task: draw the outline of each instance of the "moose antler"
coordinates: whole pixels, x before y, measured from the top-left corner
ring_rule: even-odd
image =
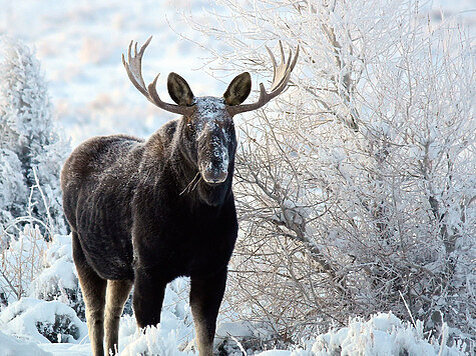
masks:
[[[244,104],[228,107],[228,111],[232,116],[236,114],[258,109],[283,92],[287,85],[288,81],[297,61],[299,53],[299,46],[297,47],[295,56],[291,61],[292,53],[290,48],[287,62],[286,60],[281,40],[279,42],[281,57],[281,64],[277,65],[276,59],[270,49],[266,47],[271,59],[273,66],[273,80],[269,94],[265,89],[263,83],[260,83],[260,94],[257,102],[250,104]]]
[[[141,65],[143,53],[149,44],[153,36],[150,36],[138,52],[137,49],[138,43],[136,42],[134,46],[134,55],[131,54],[133,42],[132,40],[128,49],[128,59],[126,63],[124,54],[122,54],[122,61],[131,82],[151,103],[164,110],[174,113],[184,115],[189,115],[194,111],[194,107],[178,105],[167,103],[161,100],[156,90],[156,83],[160,73],[155,78],[146,88],[146,86],[143,79]]]

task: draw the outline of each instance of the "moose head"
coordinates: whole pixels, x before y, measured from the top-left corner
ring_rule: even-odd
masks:
[[[190,165],[194,167],[196,172],[195,178],[201,179],[205,184],[198,188],[210,192],[210,187],[217,189],[219,185],[231,180],[236,144],[236,137],[233,121],[233,117],[237,114],[261,108],[285,89],[298,58],[299,46],[293,58],[290,50],[287,61],[280,41],[281,63],[278,65],[272,52],[267,48],[271,58],[274,72],[272,84],[269,93],[265,90],[264,85],[260,82],[260,94],[257,102],[250,104],[242,104],[248,96],[251,90],[251,77],[248,72],[244,72],[233,79],[222,97],[195,97],[186,80],[176,73],[169,73],[167,84],[169,95],[176,104],[167,103],[161,100],[156,90],[156,85],[159,74],[147,87],[143,81],[141,65],[143,53],[151,41],[151,36],[138,51],[137,43],[130,42],[127,58],[127,62],[123,54],[122,60],[128,75],[133,85],[152,103],[163,110],[182,115],[182,124],[181,147],[183,155]]]

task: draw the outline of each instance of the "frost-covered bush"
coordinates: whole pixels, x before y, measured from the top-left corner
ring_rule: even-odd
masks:
[[[340,328],[335,328],[328,332],[309,339],[301,347],[297,347],[293,350],[271,350],[255,354],[257,356],[324,356],[347,355],[394,356],[410,355],[415,356],[463,356],[466,345],[460,344],[449,347],[445,345],[446,339],[428,338],[424,336],[422,322],[417,322],[415,328],[409,323],[403,322],[391,313],[378,313],[366,321],[360,318],[349,319],[347,326]]]
[[[81,341],[87,334],[87,327],[85,323],[78,318],[74,310],[68,306],[58,301],[50,301],[48,302],[26,297],[18,301],[11,304],[0,312],[0,322],[2,326],[2,330],[17,337],[39,343],[52,342],[56,343],[61,342],[75,343]]]
[[[193,355],[193,352],[183,352],[178,349],[177,340],[181,338],[176,329],[166,329],[160,324],[156,327],[148,327],[135,335],[134,341],[130,342],[120,354],[124,356],[133,356],[141,354],[167,356],[178,356]]]
[[[247,355],[266,356],[326,356],[347,355],[394,356],[410,355],[415,356],[463,356],[467,345],[460,343],[448,347],[445,342],[448,335],[448,328],[445,323],[442,338],[438,338],[425,336],[423,323],[417,320],[414,327],[410,322],[403,322],[390,312],[373,315],[367,320],[360,318],[350,318],[345,327],[334,328],[323,334],[309,336],[309,338],[301,340],[299,344],[293,347],[264,347],[265,352],[255,352],[246,346],[246,338],[256,337],[246,323],[232,323],[222,330],[238,336],[234,339],[240,343],[238,351],[236,347],[226,354],[232,356],[242,356],[244,351]],[[241,335],[245,334],[244,343]]]
[[[33,53],[26,45],[4,37],[0,41],[2,52],[0,59],[0,150],[1,154],[0,167],[0,224],[4,227],[14,218],[31,216],[44,222],[50,233],[55,232],[64,232],[65,227],[61,204],[60,186],[59,182],[60,166],[69,150],[69,144],[61,138],[52,116],[52,110],[44,78],[40,70],[40,66]]]
[[[71,236],[55,235],[48,243],[37,226],[25,225],[23,229],[19,234],[18,240],[12,239],[6,248],[0,253],[0,292],[3,298],[3,302],[7,304],[26,296],[47,301],[59,301],[73,308],[79,317],[84,320],[85,309],[72,256]]]
[[[135,318],[131,316],[126,316],[121,319],[119,335],[119,344],[120,355],[129,356],[133,356],[141,354],[166,356],[185,355],[193,355],[193,353],[188,351],[180,351],[191,347],[191,342],[195,336],[193,329],[193,321],[188,301],[189,287],[188,280],[184,278],[179,278],[167,285],[161,315],[161,323],[156,327],[149,327],[144,330],[137,330]]]
[[[71,236],[55,235],[52,240],[48,245],[40,264],[41,271],[34,278],[30,286],[28,296],[47,301],[57,300],[73,308],[79,317],[85,321],[85,308],[74,263],[72,257]]]
[[[438,340],[433,338],[429,341],[424,335],[422,322],[417,322],[415,328],[409,323],[403,322],[391,313],[380,313],[373,316],[367,321],[358,318],[350,320],[347,327],[331,331],[325,334],[319,335],[316,339],[312,341],[312,351],[314,356],[329,356],[337,354],[348,355],[434,355],[444,355],[451,356],[464,355],[465,345],[460,345],[453,347],[447,347],[444,340]]]
[[[31,283],[40,273],[42,269],[44,254],[47,247],[47,243],[38,226],[26,225],[18,233],[18,240],[12,239],[8,244],[0,253],[0,294],[4,303],[8,303],[17,300],[26,295]]]
[[[231,315],[255,322],[266,322],[288,343],[328,325],[345,325],[349,315],[369,316],[375,312],[392,310],[399,318],[409,319],[410,314],[425,321],[425,328],[441,333],[443,319],[464,332],[451,337],[472,338],[475,334],[474,258],[476,245],[476,121],[474,117],[475,63],[473,41],[461,25],[452,21],[433,22],[419,2],[386,0],[324,1],[230,1],[217,1],[229,11],[214,14],[217,20],[213,26],[196,24],[197,28],[221,41],[229,50],[214,54],[224,69],[232,71],[250,70],[270,78],[271,62],[263,45],[275,48],[279,39],[289,48],[300,46],[300,58],[292,76],[291,88],[261,111],[247,114],[245,122],[236,118],[241,144],[237,152],[235,193],[241,230],[231,267],[227,299],[231,306]]]

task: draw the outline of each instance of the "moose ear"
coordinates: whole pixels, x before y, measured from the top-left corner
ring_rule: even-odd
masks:
[[[232,80],[223,96],[227,105],[231,106],[240,104],[245,101],[250,93],[251,89],[251,77],[248,72],[244,72],[236,77]]]
[[[168,81],[167,86],[169,94],[173,101],[182,106],[191,106],[193,103],[194,95],[185,79],[179,75],[173,72],[171,72],[168,77]]]

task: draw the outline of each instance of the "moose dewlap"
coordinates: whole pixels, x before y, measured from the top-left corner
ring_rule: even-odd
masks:
[[[186,81],[174,72],[169,75],[167,84],[169,95],[176,104],[165,103],[159,97],[156,90],[157,77],[146,87],[141,72],[142,56],[151,38],[138,50],[130,44],[126,61],[123,55],[123,64],[132,83],[148,100],[160,108],[183,116],[165,124],[146,141],[126,135],[115,135],[91,138],[75,149],[64,165],[61,176],[65,214],[71,227],[73,243],[73,255],[86,305],[87,322],[94,355],[104,355],[103,338],[107,351],[117,349],[119,320],[132,286],[134,286],[133,307],[138,326],[142,328],[160,323],[160,313],[166,284],[179,276],[189,276],[191,280],[190,302],[195,323],[198,348],[201,356],[212,355],[216,319],[225,288],[228,263],[236,240],[238,227],[232,188],[236,140],[233,118],[236,114],[260,108],[285,89],[298,57],[298,49],[294,57],[285,58],[281,43],[281,64],[277,65],[274,57],[270,51],[274,72],[273,83],[269,93],[260,84],[260,94],[257,103],[242,104],[251,91],[251,76],[246,72],[233,79],[222,98],[210,97],[195,97]]]

